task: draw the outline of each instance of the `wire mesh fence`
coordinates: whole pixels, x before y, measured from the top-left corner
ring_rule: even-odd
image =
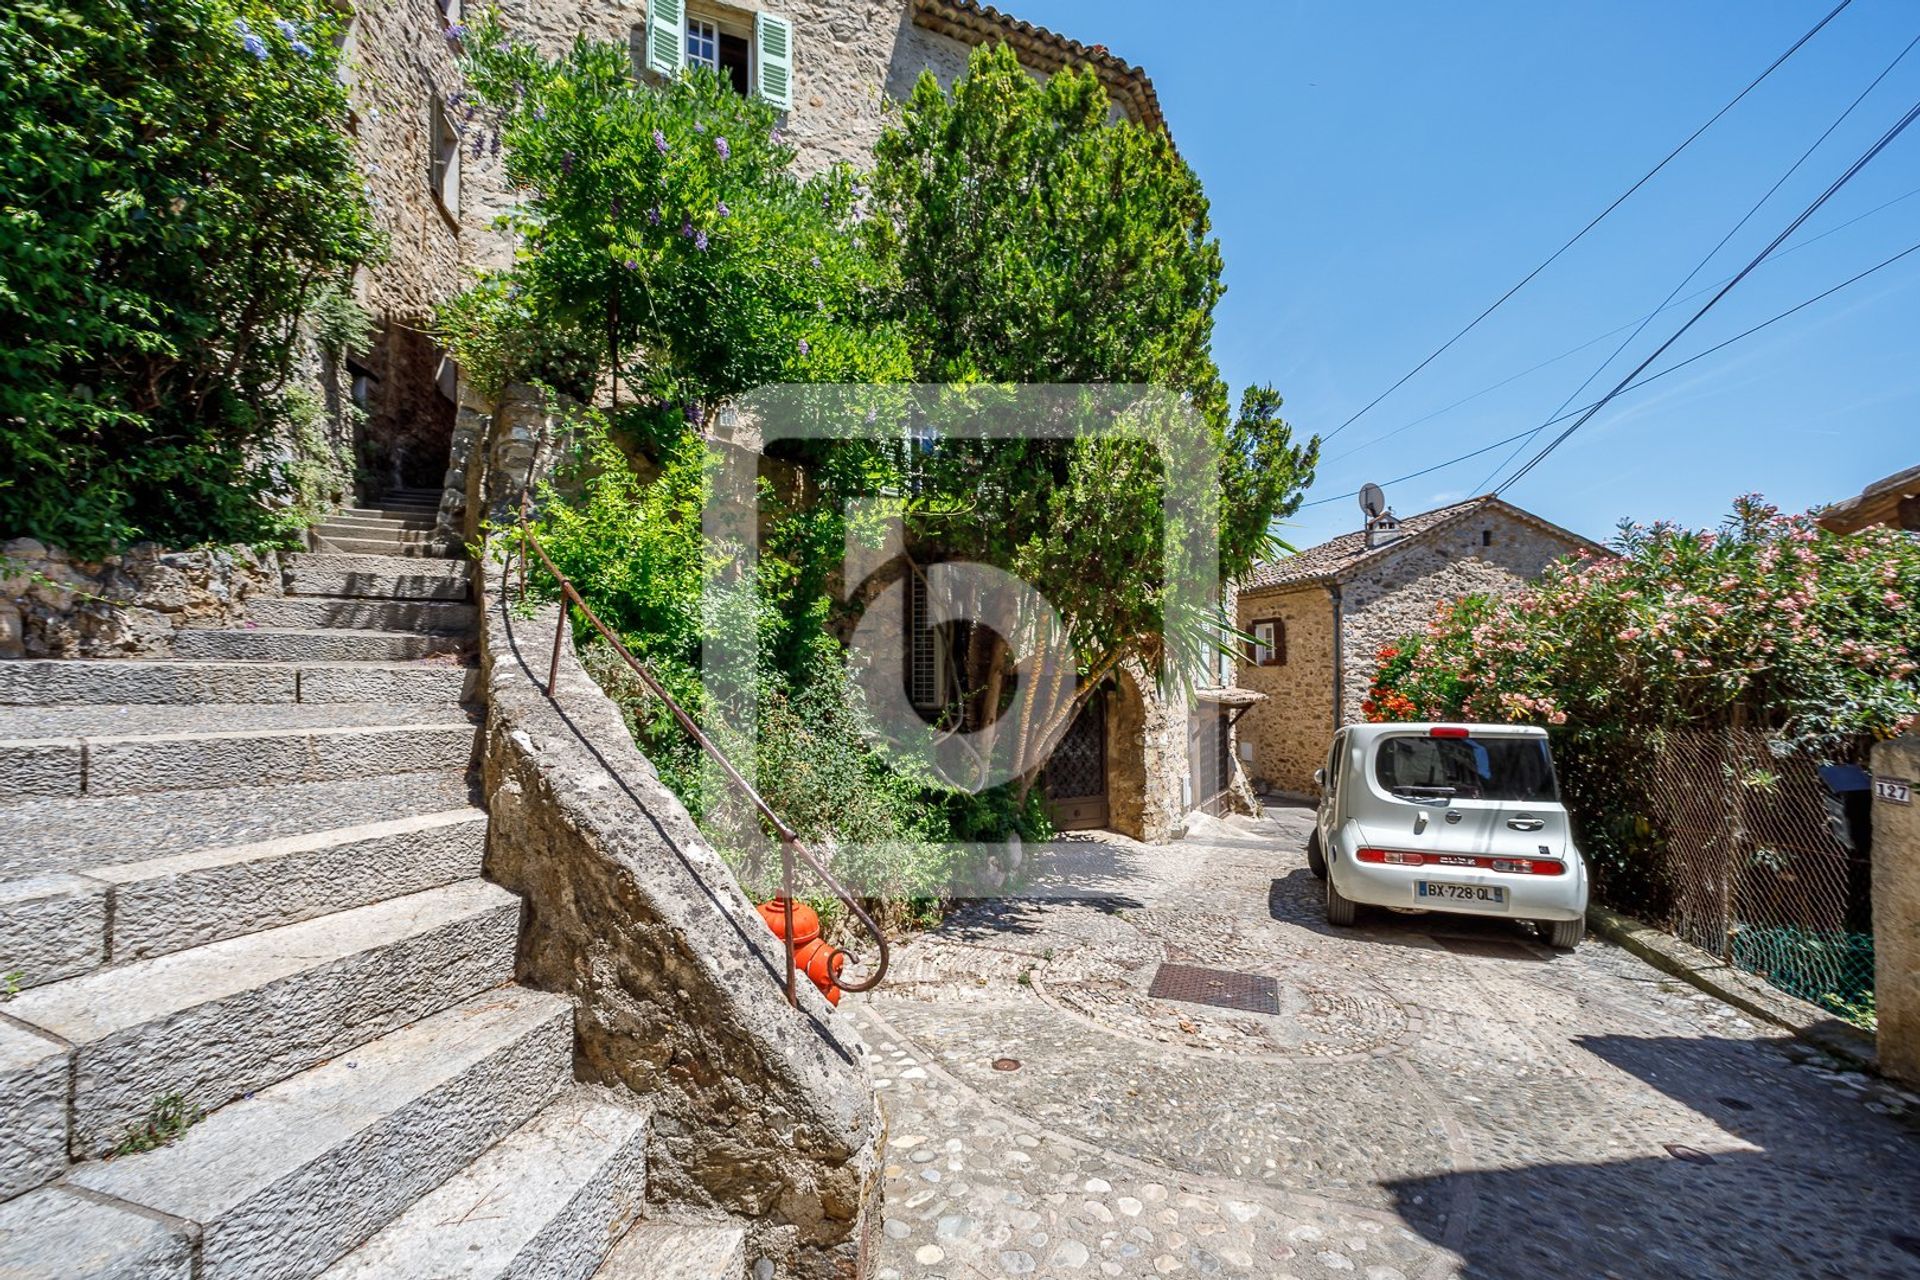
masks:
[[[1781,989],[1861,1025],[1872,1025],[1874,964],[1867,853],[1854,848],[1850,829],[1820,780],[1819,762],[1758,730],[1721,729],[1671,732],[1660,739],[1652,772],[1655,815],[1663,840],[1672,933]]]

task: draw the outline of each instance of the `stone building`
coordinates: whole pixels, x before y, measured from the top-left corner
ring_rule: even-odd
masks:
[[[368,416],[361,451],[367,500],[389,487],[440,485],[456,416],[457,374],[429,336],[434,306],[470,284],[476,271],[508,263],[513,245],[495,221],[514,201],[494,139],[468,126],[457,65],[463,20],[479,11],[469,0],[359,0],[345,38],[352,107],[349,126],[390,253],[358,274],[355,295],[377,320],[377,339],[351,359],[353,399]],[[882,127],[887,101],[905,96],[924,69],[950,84],[978,44],[1005,43],[1038,75],[1069,65],[1090,66],[1104,79],[1118,111],[1155,127],[1162,123],[1154,88],[1143,72],[1096,46],[1084,45],[970,0],[504,0],[495,7],[504,26],[554,55],[579,35],[630,44],[638,75],[669,74],[695,61],[729,75],[739,89],[783,108],[782,129],[807,173],[844,161],[863,166]]]
[[[1486,496],[1400,519],[1386,511],[1364,528],[1258,567],[1238,585],[1236,617],[1241,630],[1258,638],[1238,665],[1238,684],[1268,696],[1267,701],[1248,710],[1238,728],[1240,765],[1253,780],[1279,793],[1304,797],[1312,792],[1312,776],[1337,725],[1359,721],[1380,647],[1423,627],[1436,604],[1470,594],[1510,592],[1540,574],[1552,561],[1600,546],[1498,498]]]

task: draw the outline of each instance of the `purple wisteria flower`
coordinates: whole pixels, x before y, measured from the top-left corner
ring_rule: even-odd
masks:
[[[250,27],[244,18],[235,18],[234,27],[244,49],[258,60],[264,62],[270,55],[267,45]]]
[[[801,338],[797,345],[799,353],[804,356],[810,354],[810,344],[805,338]]]
[[[627,258],[624,264],[626,270],[631,271],[637,271],[639,268],[639,263],[634,258]]]
[[[683,413],[685,420],[693,426],[699,426],[704,418],[704,411],[698,403],[689,402],[684,408]]]
[[[715,149],[718,156],[723,162],[730,158],[730,145],[724,135],[715,138]]]
[[[445,30],[445,35],[448,40],[454,42],[463,41],[467,35],[467,27],[463,24],[449,24]]]
[[[538,121],[545,121],[548,117],[548,109],[543,105],[536,107],[534,114],[534,118]]]
[[[660,224],[662,216],[660,208],[657,205],[649,209],[647,216],[650,225],[657,226]]]
[[[691,237],[694,233],[694,229],[689,219],[684,221],[679,233],[684,237]]]
[[[722,218],[726,218],[730,216],[730,208],[723,200],[717,203],[717,215]]]
[[[669,152],[669,144],[663,132],[656,128],[652,133],[653,142],[658,152],[664,155]]]
[[[562,155],[562,164],[563,174],[569,176],[573,173],[576,157],[576,152],[569,150]]]
[[[822,264],[820,257],[816,254],[811,257],[810,264],[815,270],[821,268]]]
[[[780,129],[774,127],[769,136],[770,143],[774,146],[778,147],[784,145],[784,137]]]
[[[705,134],[705,125],[701,122],[696,122],[694,126],[695,133]]]
[[[707,233],[703,230],[698,230],[694,237],[694,246],[697,251],[707,251],[709,244]]]

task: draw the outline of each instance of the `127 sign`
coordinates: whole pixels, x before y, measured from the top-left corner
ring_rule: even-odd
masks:
[[[1875,777],[1874,782],[1874,792],[1876,800],[1903,805],[1911,804],[1912,784],[1905,780]]]

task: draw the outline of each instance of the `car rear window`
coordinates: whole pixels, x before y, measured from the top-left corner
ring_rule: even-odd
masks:
[[[1382,788],[1406,800],[1472,799],[1553,803],[1558,798],[1547,742],[1541,738],[1408,736],[1382,738],[1376,751],[1376,779]]]

